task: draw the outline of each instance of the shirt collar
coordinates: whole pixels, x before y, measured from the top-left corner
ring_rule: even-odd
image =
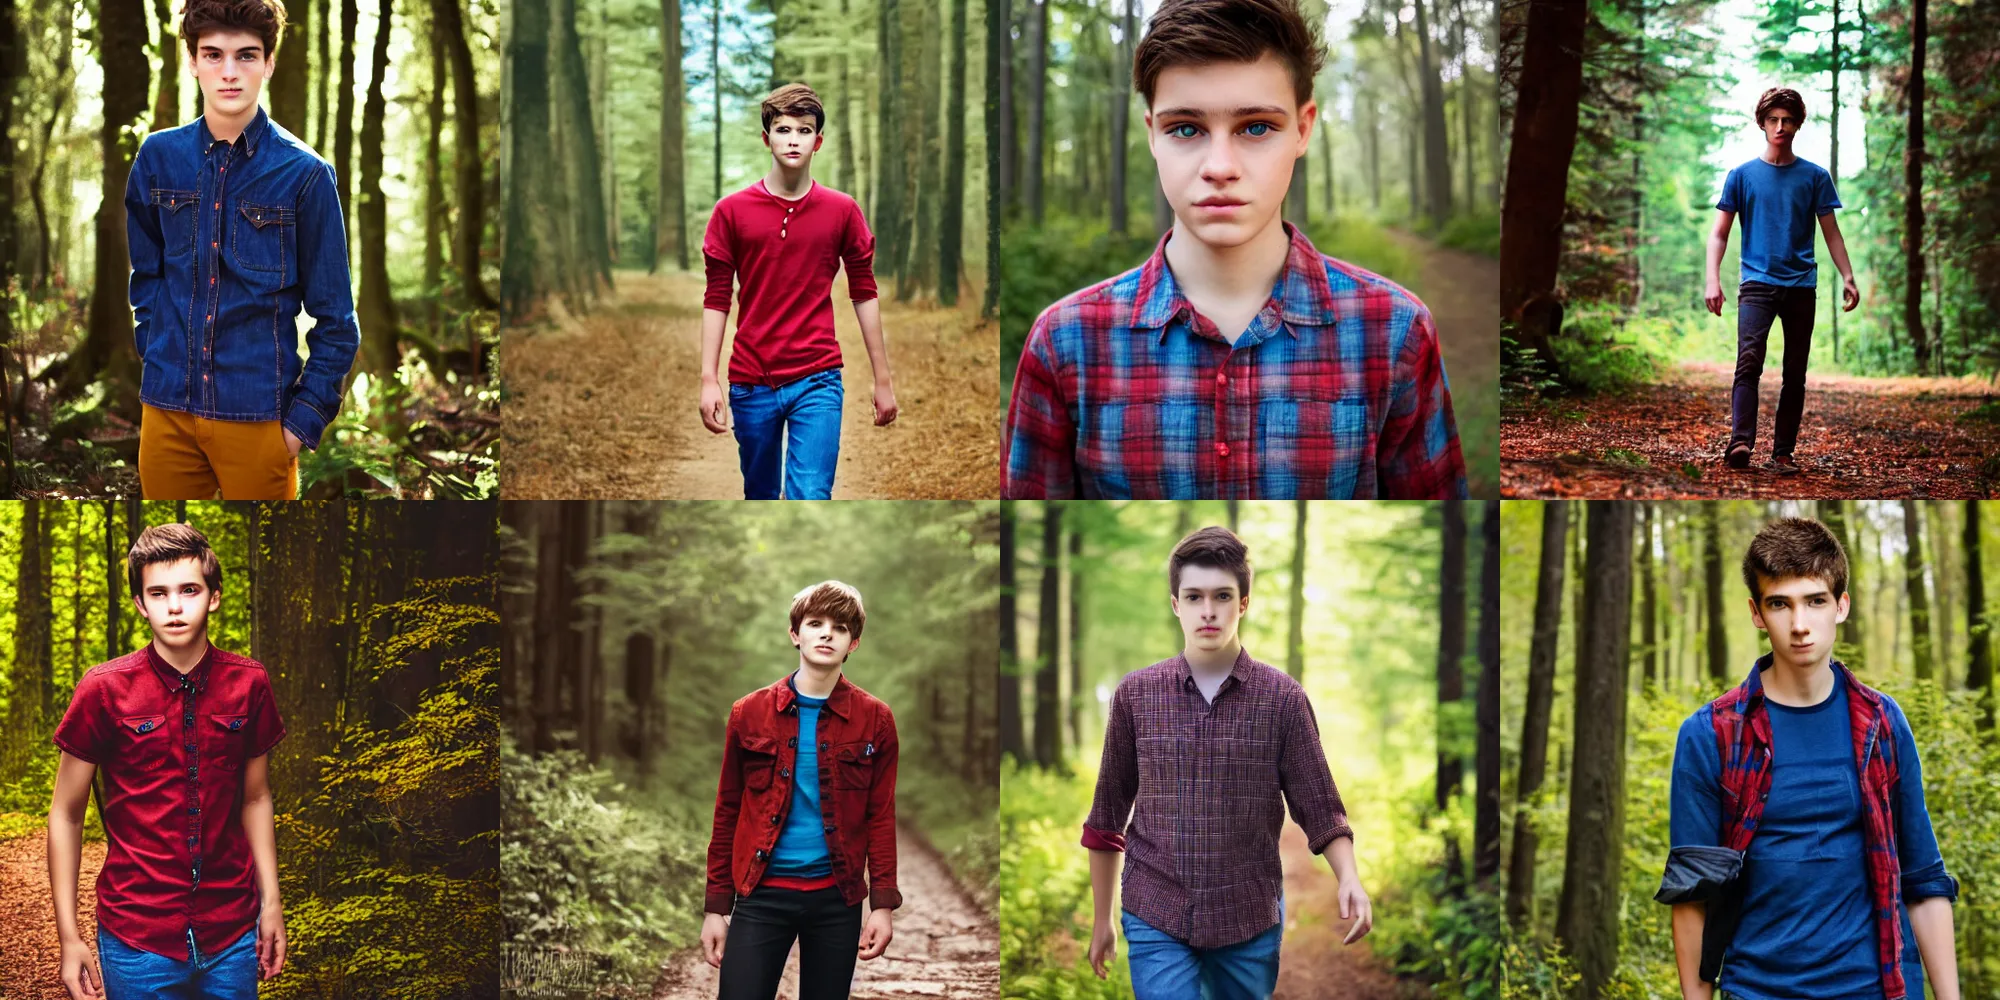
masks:
[[[1232,681],[1241,684],[1247,682],[1250,670],[1254,662],[1247,651],[1247,647],[1239,646],[1238,655],[1232,665],[1228,676],[1224,681],[1224,688]],[[1192,688],[1195,684],[1192,669],[1183,651],[1174,658],[1173,662],[1180,686],[1184,688]],[[1218,696],[1222,689],[1218,687]]]
[[[1739,688],[1737,711],[1746,715],[1752,710],[1763,706],[1765,699],[1762,682],[1762,673],[1774,663],[1773,653],[1765,653],[1756,661],[1750,674]],[[1872,706],[1878,706],[1879,702],[1872,690],[1861,684],[1849,668],[1838,659],[1830,660],[1830,667],[1840,680],[1844,681],[1850,698],[1858,698]]]
[[[180,691],[186,683],[198,693],[205,689],[213,659],[214,648],[211,642],[207,645],[200,660],[187,674],[183,675],[160,655],[155,643],[149,641],[145,647],[148,660],[157,676],[169,689],[170,693]]]
[[[849,692],[854,688],[843,672],[837,679],[835,687],[826,699],[823,707],[845,721],[849,716]],[[796,670],[772,686],[776,696],[776,711],[780,714],[792,714],[796,709],[795,704],[798,693],[794,682]]]
[[[247,157],[254,155],[269,125],[268,113],[260,106],[252,121],[246,125],[240,137],[241,152]],[[205,153],[210,150],[217,140],[209,130],[205,115],[199,119],[200,148]]]
[[[1285,332],[1296,338],[1296,326],[1331,326],[1333,298],[1323,258],[1303,232],[1287,222],[1281,223],[1290,243],[1285,263],[1273,288],[1271,299],[1252,323],[1253,331],[1259,322],[1274,318],[1282,321]],[[1194,310],[1181,291],[1164,254],[1174,231],[1168,230],[1142,268],[1129,325],[1132,329],[1159,330],[1162,343],[1171,322],[1185,314],[1192,316]]]
[[[814,195],[819,188],[817,179],[810,180],[807,192],[795,199],[788,199],[778,196],[768,188],[763,178],[759,178],[756,183],[756,190],[772,201],[782,206],[791,207],[803,207]]]

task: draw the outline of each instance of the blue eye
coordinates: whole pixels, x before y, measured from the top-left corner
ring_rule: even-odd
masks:
[[[1267,123],[1258,122],[1260,123],[1254,123],[1246,127],[1245,131],[1253,137],[1262,137],[1270,132],[1271,126]]]
[[[1172,126],[1168,129],[1168,135],[1181,138],[1194,138],[1198,133],[1196,127],[1190,124],[1183,123],[1178,125]]]

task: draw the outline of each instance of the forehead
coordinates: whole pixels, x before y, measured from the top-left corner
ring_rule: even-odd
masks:
[[[811,130],[814,126],[814,119],[809,116],[777,115],[772,119],[770,129],[775,130],[785,126],[794,129],[804,129]]]
[[[1190,109],[1218,117],[1228,116],[1245,107],[1276,107],[1289,112],[1296,110],[1298,102],[1290,71],[1277,54],[1268,52],[1251,62],[1219,62],[1171,65],[1160,72],[1155,81],[1151,108],[1155,114],[1172,109]]]
[[[1762,598],[1766,600],[1776,597],[1796,599],[1817,594],[1831,595],[1832,589],[1830,581],[1816,577],[1794,577],[1774,578],[1760,575],[1759,582]]]
[[[197,48],[202,50],[213,49],[226,52],[235,52],[246,48],[263,49],[263,40],[257,35],[249,32],[236,30],[206,32],[197,38]]]
[[[176,587],[190,582],[198,584],[205,583],[200,561],[192,556],[168,562],[155,562],[142,567],[142,585],[147,588],[158,587]]]
[[[1187,565],[1182,567],[1180,574],[1180,592],[1193,590],[1206,591],[1222,589],[1235,590],[1240,586],[1235,572],[1223,568],[1203,565]]]

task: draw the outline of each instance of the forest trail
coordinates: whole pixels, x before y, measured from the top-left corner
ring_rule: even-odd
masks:
[[[1324,858],[1312,854],[1303,830],[1288,821],[1280,839],[1280,852],[1285,872],[1286,925],[1281,949],[1279,982],[1272,1000],[1396,1000],[1422,988],[1407,986],[1375,961],[1366,938],[1350,946],[1341,943],[1351,922],[1338,917],[1337,880]]]
[[[1437,327],[1456,419],[1468,468],[1472,496],[1492,496],[1497,429],[1500,328],[1497,306],[1499,295],[1499,262],[1494,258],[1442,246],[1420,236],[1398,229],[1385,229],[1391,240],[1420,259],[1419,288],[1413,289],[1431,311]]]
[[[914,997],[935,1000],[983,1000],[999,995],[998,931],[992,920],[963,893],[935,851],[899,827],[897,881],[905,902],[895,911],[893,940],[883,957],[857,964],[851,1000],[907,1000]],[[654,1000],[708,1000],[716,996],[718,974],[696,950],[679,957],[663,969],[651,995]],[[798,959],[795,945],[776,1000],[797,1000]]]
[[[1730,426],[1731,367],[1718,363],[1688,363],[1655,384],[1581,400],[1554,399],[1510,412],[1503,432],[1502,493],[1508,497],[1667,498],[1984,498],[2000,473],[2000,414],[1985,405],[1996,399],[1994,384],[1978,378],[1869,377],[1809,374],[1797,453],[1802,475],[1780,476],[1767,469],[1781,374],[1768,367],[1760,384],[1757,447],[1748,470],[1730,470],[1721,461]]]
[[[67,993],[60,981],[60,951],[51,901],[46,856],[46,834],[36,834],[0,842],[0,996],[12,1000],[67,1000]],[[94,942],[94,885],[106,855],[107,845],[101,841],[84,844],[79,882],[78,923],[87,941]]]
[[[556,327],[506,332],[502,352],[505,424],[503,495],[507,498],[593,499],[604,498],[741,499],[743,494],[734,436],[710,434],[697,418],[703,279],[698,273],[620,271],[616,293],[581,318],[554,307]],[[997,496],[999,459],[998,337],[970,308],[893,302],[893,281],[884,280],[882,311],[900,415],[888,428],[873,427],[872,376],[843,277],[832,288],[837,331],[845,366],[845,407],[834,499],[973,498]]]

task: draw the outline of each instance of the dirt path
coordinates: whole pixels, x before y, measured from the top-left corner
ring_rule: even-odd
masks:
[[[1809,376],[1796,457],[1804,474],[1782,478],[1767,469],[1780,376],[1768,369],[1760,385],[1757,446],[1750,469],[1730,470],[1721,461],[1729,432],[1731,369],[1715,362],[1684,365],[1661,383],[1587,400],[1551,400],[1510,410],[1504,429],[1502,487],[1507,497],[1674,498],[1984,498],[2000,471],[2000,416],[1966,415],[1997,398],[1992,384],[1973,378],[1870,378],[1839,375]]]
[[[916,839],[898,831],[898,881],[905,903],[895,911],[894,937],[886,955],[857,965],[851,1000],[904,1000],[923,997],[932,1000],[989,1000],[999,994],[998,930],[991,920],[962,893],[936,853]],[[653,1000],[711,1000],[717,993],[717,973],[696,952],[682,956],[665,968],[652,993]],[[797,1000],[798,958],[794,947],[776,1000]]]
[[[1408,232],[1389,228],[1390,239],[1422,260],[1416,292],[1430,309],[1436,322],[1473,497],[1494,496],[1498,477],[1498,379],[1500,336],[1497,305],[1499,296],[1499,263],[1493,258],[1440,246]]]
[[[46,835],[37,834],[0,842],[0,996],[10,1000],[68,1000],[60,979],[60,951],[51,901],[46,856]],[[85,843],[81,863],[78,924],[87,941],[95,942],[94,885],[107,851],[104,842]]]
[[[1376,963],[1365,939],[1350,946],[1341,944],[1351,921],[1339,919],[1336,879],[1324,859],[1311,854],[1304,833],[1296,824],[1286,823],[1279,847],[1285,870],[1286,922],[1281,953],[1279,982],[1273,1000],[1397,1000],[1402,997],[1428,995],[1418,984],[1406,985]]]
[[[742,499],[743,493],[734,437],[709,433],[697,418],[702,282],[700,274],[625,272],[617,273],[618,294],[579,319],[558,311],[554,326],[510,331],[503,336],[504,498],[613,498]],[[834,499],[969,498],[997,496],[1000,407],[997,378],[998,337],[992,324],[977,321],[970,310],[883,301],[882,311],[901,415],[889,428],[873,427],[872,377],[843,279],[835,279],[833,295],[837,332],[845,364],[845,401],[840,455]]]

